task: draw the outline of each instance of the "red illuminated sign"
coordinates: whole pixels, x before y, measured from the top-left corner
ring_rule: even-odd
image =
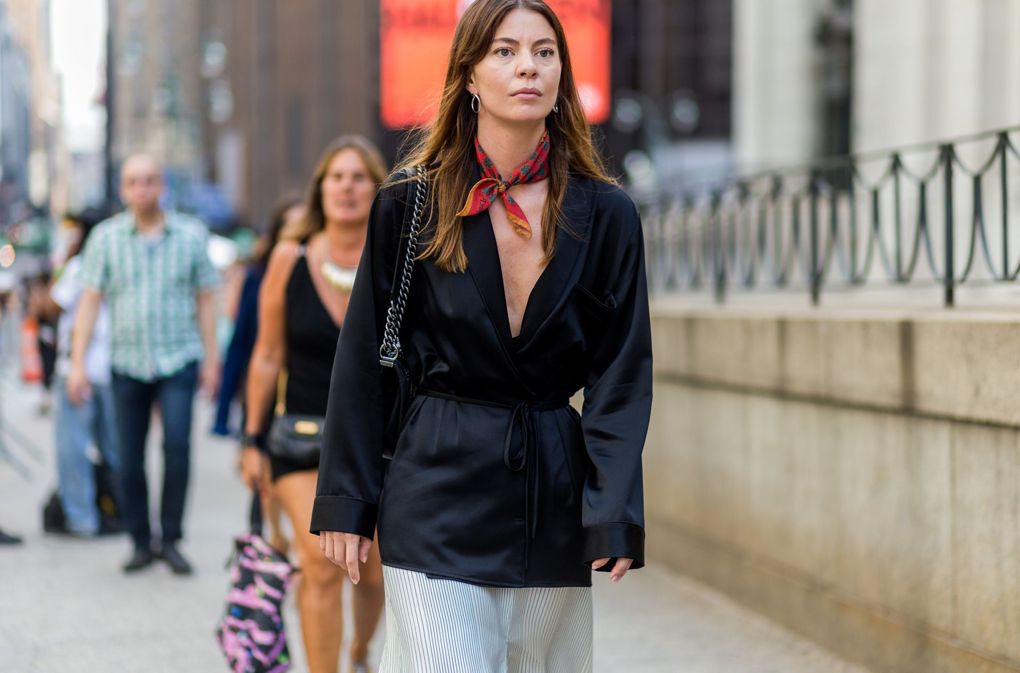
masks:
[[[456,22],[472,0],[381,0],[381,115],[384,126],[391,130],[429,123],[437,110]],[[570,50],[576,83],[590,123],[603,123],[610,114],[610,0],[547,0],[563,24]]]

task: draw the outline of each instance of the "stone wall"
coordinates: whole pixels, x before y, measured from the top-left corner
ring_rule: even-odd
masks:
[[[1020,672],[1020,372],[1020,322],[1008,314],[938,311],[760,310],[744,308],[696,308],[660,300],[653,307],[656,366],[656,395],[646,460],[647,508],[650,557],[709,583],[840,654],[876,670],[903,673]]]

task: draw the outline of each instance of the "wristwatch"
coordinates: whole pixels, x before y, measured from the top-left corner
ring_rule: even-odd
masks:
[[[264,452],[266,448],[266,437],[264,433],[249,433],[245,432],[242,436],[242,446],[246,448],[249,447],[255,447]]]

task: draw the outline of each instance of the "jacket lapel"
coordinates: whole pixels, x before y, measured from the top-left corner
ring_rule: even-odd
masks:
[[[468,273],[480,296],[499,340],[505,363],[523,389],[530,395],[536,394],[519,370],[515,360],[515,350],[510,331],[498,249],[488,210],[476,215],[464,218],[463,243],[468,260]]]
[[[506,305],[505,293],[502,282],[502,274],[499,253],[488,211],[464,218],[463,243],[468,260],[468,271],[484,303],[503,346],[508,349],[512,343]]]
[[[586,180],[571,177],[564,201],[562,215],[566,227],[557,226],[555,255],[543,272],[531,293],[523,319],[518,351],[523,350],[539,335],[557,313],[568,298],[582,270],[588,247],[594,198],[594,192]]]
[[[462,241],[468,261],[468,273],[481,297],[502,345],[508,354],[513,352],[501,267],[498,248],[488,210],[463,219]],[[481,168],[475,164],[473,180],[481,178]]]
[[[583,267],[590,237],[591,218],[594,204],[594,191],[586,180],[571,177],[562,212],[567,228],[558,227],[556,250],[554,257],[539,278],[529,297],[516,349],[511,336],[498,248],[488,211],[464,218],[463,242],[468,261],[468,273],[481,297],[498,337],[507,362],[520,382],[527,387],[527,383],[517,368],[515,357],[539,336],[568,299]]]

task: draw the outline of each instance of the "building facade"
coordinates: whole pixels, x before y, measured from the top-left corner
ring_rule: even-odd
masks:
[[[49,215],[63,210],[67,203],[67,153],[64,147],[60,118],[60,100],[59,81],[53,69],[50,38],[50,0],[0,0],[0,171],[0,225],[19,223],[34,215]]]
[[[116,163],[129,147],[152,150],[194,180],[217,185],[242,220],[260,227],[280,195],[303,189],[319,155],[330,140],[343,133],[362,133],[378,143],[391,162],[397,155],[405,134],[384,130],[379,119],[380,3],[376,0],[309,0],[230,2],[223,0],[112,0],[116,11]],[[633,177],[633,167],[650,166],[663,183],[675,183],[678,177],[693,179],[706,170],[725,173],[731,166],[733,3],[729,0],[631,0],[613,2],[612,73],[613,117],[598,131],[616,174]]]
[[[190,186],[204,179],[202,160],[204,141],[200,92],[201,88],[199,31],[201,2],[190,0],[167,2],[152,0],[109,0],[108,28],[111,32],[107,92],[107,110],[110,117],[110,149],[113,166],[119,166],[127,156],[135,152],[148,152],[159,158],[164,164],[170,190],[170,200],[177,206]]]
[[[284,4],[270,0],[255,0],[217,8],[212,24],[217,38],[225,45],[226,63],[219,90],[228,91],[233,113],[221,115],[211,126],[213,139],[207,159],[222,184],[227,184],[234,203],[255,224],[265,221],[280,195],[304,189],[321,152],[333,138],[345,133],[362,133],[378,143],[383,139],[378,117],[378,1],[356,0],[340,3],[324,0],[293,0]]]
[[[6,3],[0,3],[0,227],[6,227],[27,217],[30,212],[30,204],[28,188],[32,104],[29,61],[27,55],[17,39]]]
[[[864,152],[942,140],[1015,124],[1020,117],[1020,45],[1012,36],[1020,22],[1020,5],[1010,0],[908,0],[892,3],[869,0],[735,0],[734,79],[733,106],[735,160],[739,170],[801,163],[812,158],[854,151]]]
[[[618,0],[612,6],[612,83],[614,111],[611,123],[606,126],[607,153],[616,172],[625,176],[639,191],[645,181],[651,191],[727,174],[731,169],[733,129],[733,3],[729,0]]]
[[[183,0],[111,0],[114,68],[112,162],[117,166],[130,151],[149,151],[165,162],[172,187],[183,201],[193,198],[220,200],[243,220],[259,226],[281,194],[303,188],[321,149],[340,133],[359,132],[379,141],[377,114],[377,3],[367,0],[338,3],[333,0],[253,0],[246,2]],[[219,212],[223,203],[204,204]]]
[[[61,106],[59,80],[53,69],[49,0],[7,0],[8,13],[14,39],[25,56],[30,103],[29,128],[29,161],[27,169],[27,181],[29,201],[36,210],[58,212],[65,207],[67,200],[66,161],[67,154],[63,146],[60,116]]]

